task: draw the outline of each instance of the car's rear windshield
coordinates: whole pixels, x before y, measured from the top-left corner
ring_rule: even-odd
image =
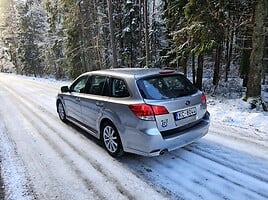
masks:
[[[168,99],[191,95],[197,92],[198,91],[190,81],[184,76],[180,74],[174,74],[172,75],[160,75],[147,77],[143,79],[138,80],[137,82],[140,92],[144,99],[150,99],[155,100]]]

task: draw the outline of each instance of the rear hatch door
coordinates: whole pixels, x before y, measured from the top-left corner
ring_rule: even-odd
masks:
[[[195,88],[193,85],[184,75],[176,73],[170,74],[158,74],[143,78],[137,81],[138,86],[145,103],[151,105],[164,106],[167,110],[169,114],[157,115],[155,116],[158,129],[161,131],[172,129],[185,126],[185,125],[193,123],[203,117],[205,111],[201,109],[202,107],[202,92]]]

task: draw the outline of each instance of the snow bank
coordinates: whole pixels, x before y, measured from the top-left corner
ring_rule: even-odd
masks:
[[[211,120],[215,122],[219,122],[224,123],[228,125],[239,127],[247,129],[252,129],[256,133],[254,134],[262,135],[266,138],[268,138],[268,113],[262,112],[255,109],[251,110],[249,107],[249,103],[244,101],[241,99],[236,99],[220,100],[212,97],[208,97],[208,109],[211,114]]]

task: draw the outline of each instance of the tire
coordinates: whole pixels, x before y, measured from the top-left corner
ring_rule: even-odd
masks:
[[[105,148],[108,153],[113,157],[118,157],[123,155],[123,149],[120,137],[117,130],[114,125],[110,122],[105,122],[102,127],[101,131],[102,141]]]
[[[64,122],[65,124],[67,122],[66,115],[66,113],[63,105],[61,101],[60,100],[57,104],[57,109],[60,120]]]

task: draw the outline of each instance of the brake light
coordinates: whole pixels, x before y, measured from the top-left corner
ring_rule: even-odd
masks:
[[[150,106],[146,104],[135,104],[133,105],[129,105],[130,110],[135,114],[138,118],[148,120],[154,120],[154,116],[153,111],[151,107],[152,106]]]
[[[145,120],[155,120],[155,116],[158,115],[168,114],[168,113],[167,109],[163,106],[152,105],[144,104],[132,104],[134,105],[129,105],[130,110],[139,118]]]
[[[164,71],[161,71],[158,73],[163,75],[164,74],[170,74],[175,72],[175,70],[162,70]]]
[[[201,98],[202,104],[206,104],[206,96],[203,91]]]

